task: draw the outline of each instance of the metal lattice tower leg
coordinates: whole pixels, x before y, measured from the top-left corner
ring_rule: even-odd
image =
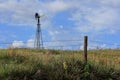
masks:
[[[35,40],[34,45],[35,48],[38,49],[43,49],[43,42],[42,37],[42,33],[40,25],[40,17],[38,13],[37,14],[36,12],[35,17],[38,21],[37,27]]]

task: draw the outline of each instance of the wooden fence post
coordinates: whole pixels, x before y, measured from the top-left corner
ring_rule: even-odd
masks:
[[[84,36],[84,58],[86,64],[88,59],[87,58],[87,52],[88,40],[88,36]]]

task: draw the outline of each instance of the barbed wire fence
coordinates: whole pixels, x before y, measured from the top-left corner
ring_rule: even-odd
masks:
[[[64,48],[69,49],[75,49],[75,47],[78,47],[78,50],[81,43],[81,40],[55,40],[53,41],[44,41],[44,49],[66,49]],[[30,42],[16,41],[17,42],[13,41],[11,42],[0,42],[0,47],[3,48],[10,48],[8,47],[17,48],[34,48],[34,41]]]
[[[58,49],[63,50],[67,49],[72,50],[83,50],[84,40],[82,39],[78,39],[80,40],[61,40],[47,41],[43,41],[44,45],[44,49]],[[119,49],[120,47],[120,45],[113,43],[109,42],[105,42],[98,40],[88,40],[88,50],[92,50],[93,49],[97,50],[102,49]],[[8,47],[17,48],[34,48],[34,41],[30,42],[16,41],[17,42],[11,41],[13,42],[0,42],[0,48],[10,48]]]

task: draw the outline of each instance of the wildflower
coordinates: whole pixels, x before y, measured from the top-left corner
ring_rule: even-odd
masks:
[[[66,62],[63,62],[63,68],[66,70],[68,67]]]

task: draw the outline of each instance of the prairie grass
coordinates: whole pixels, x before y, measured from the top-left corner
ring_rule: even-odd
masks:
[[[44,50],[26,49],[19,49],[15,48],[17,49],[1,49],[0,52],[0,80],[120,80],[120,50],[92,50],[88,51],[88,60],[89,60],[87,64],[84,64],[83,53],[83,51],[76,51],[64,50],[66,51],[58,50]]]
[[[94,62],[96,64],[105,66],[109,68],[113,68],[117,70],[120,70],[120,50],[102,50],[96,51],[98,50],[92,50],[94,51],[89,51],[88,57],[90,61]]]

